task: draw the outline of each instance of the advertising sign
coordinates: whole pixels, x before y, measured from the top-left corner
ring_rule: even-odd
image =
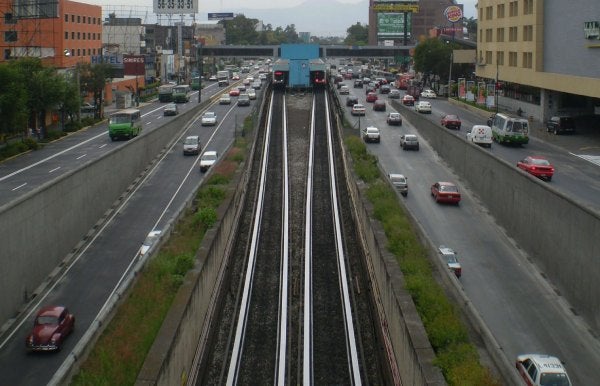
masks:
[[[377,13],[377,33],[378,37],[400,37],[404,36],[404,30],[405,22],[407,23],[407,34],[411,31],[410,19],[410,15],[407,15],[408,17],[406,21],[405,20],[405,14],[401,13]]]
[[[232,12],[230,13],[208,13],[208,20],[231,20],[234,18],[234,14]]]
[[[132,55],[123,55],[124,75],[141,75],[141,76],[145,75],[145,60],[144,56]]]
[[[198,12],[198,0],[153,0],[153,12],[156,14],[193,14]]]
[[[453,6],[448,6],[444,11],[444,15],[449,22],[454,23],[459,21],[463,18],[463,14],[462,10],[459,6],[455,5],[451,5]]]
[[[466,79],[464,78],[459,78],[458,81],[458,97],[461,99],[466,99]]]
[[[485,82],[479,82],[478,85],[478,89],[477,104],[481,105],[485,104],[486,85]]]
[[[111,55],[95,55],[91,56],[91,64],[98,64],[103,63],[110,64],[112,67],[117,68],[123,68],[123,55],[121,54],[115,54]]]
[[[419,7],[418,3],[411,3],[405,4],[394,2],[396,3],[382,2],[377,2],[372,5],[372,10],[375,12],[410,12],[419,13]]]

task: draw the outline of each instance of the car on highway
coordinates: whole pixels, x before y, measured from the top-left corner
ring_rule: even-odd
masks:
[[[386,111],[386,103],[384,100],[378,99],[373,104],[373,111]]]
[[[457,254],[454,250],[446,246],[441,245],[438,250],[443,260],[446,264],[449,270],[454,273],[457,278],[460,278],[462,274],[462,269],[461,265],[458,261]]]
[[[433,99],[437,98],[437,96],[435,92],[433,90],[429,89],[424,89],[420,94],[421,97],[425,98],[429,98]]]
[[[460,130],[462,122],[459,116],[455,114],[446,114],[441,120],[441,125],[449,129],[453,129]]]
[[[409,95],[404,95],[402,99],[402,104],[406,106],[414,106],[415,102],[415,98],[413,96]]]
[[[247,91],[247,92],[249,99],[254,100],[257,98],[256,91],[252,88]]]
[[[371,103],[375,102],[378,98],[377,94],[374,92],[369,92],[366,97],[366,101],[370,103]]]
[[[237,101],[237,105],[240,106],[249,106],[250,104],[250,99],[248,94],[246,93],[242,93],[244,94],[240,94]]]
[[[231,96],[230,98],[229,94],[222,94],[220,98],[219,99],[219,104],[231,104]]]
[[[362,80],[358,79],[356,79],[355,81],[354,79],[353,87],[356,88],[363,88],[363,84]]]
[[[517,162],[517,167],[534,176],[549,181],[552,179],[555,170],[552,164],[545,158],[541,156],[528,156],[523,159]]]
[[[183,154],[186,155],[197,155],[200,153],[201,149],[201,142],[199,136],[187,136],[184,141],[183,144]]]
[[[199,162],[199,166],[200,172],[206,172],[209,168],[215,164],[218,158],[218,153],[215,151],[210,150],[212,151],[205,151],[202,155]]]
[[[349,92],[349,87],[345,85],[342,85],[339,90],[339,94],[342,95],[348,95],[350,91]]]
[[[174,116],[178,114],[178,109],[177,104],[173,103],[166,104],[162,114],[165,116]]]
[[[491,127],[484,125],[474,125],[471,129],[466,135],[466,140],[479,145],[489,147],[491,148],[493,140],[492,130]]]
[[[358,97],[357,97],[353,95],[348,95],[346,98],[346,106],[351,107],[358,103]]]
[[[562,362],[557,357],[541,354],[522,354],[517,356],[516,365],[517,370],[524,381],[524,384],[534,386],[570,386],[572,385],[566,370]]]
[[[367,86],[365,89],[365,95],[369,95],[367,94],[372,93],[376,91],[376,88],[374,86],[368,85]]]
[[[356,116],[363,116],[366,114],[366,110],[364,105],[357,103],[355,104],[354,104],[351,111],[351,115]]]
[[[260,80],[257,80],[252,83],[252,89],[256,90],[260,90],[262,86],[262,84]]]
[[[149,233],[143,243],[139,250],[139,254],[140,256],[144,256],[156,242],[159,238],[162,232],[162,231],[158,230],[154,230],[150,232]]]
[[[400,91],[396,89],[391,89],[388,95],[388,98],[393,99],[400,99],[401,95]]]
[[[431,195],[437,203],[449,203],[458,205],[461,199],[461,195],[457,187],[454,183],[448,182],[439,181],[432,184],[430,191],[431,191]]]
[[[204,126],[216,125],[217,121],[217,114],[211,111],[208,111],[203,114],[202,113],[201,121],[201,125]]]
[[[389,114],[388,112],[387,121],[388,125],[396,125],[401,126],[402,124],[402,118],[399,112],[390,112]]]
[[[430,114],[432,113],[432,108],[430,102],[424,101],[419,101],[415,103],[414,107],[416,112]]]
[[[232,78],[232,80],[240,80],[240,75],[237,73],[233,73]]]
[[[74,330],[75,324],[75,319],[74,315],[70,313],[66,306],[44,306],[37,312],[32,329],[26,338],[25,344],[28,351],[59,351],[64,341],[70,333]]]
[[[400,147],[404,150],[413,149],[418,151],[419,149],[419,141],[417,136],[413,134],[405,134],[400,136]]]
[[[408,193],[408,189],[407,176],[406,178],[403,174],[393,173],[389,173],[388,177],[393,186],[405,197],[406,197]]]
[[[229,96],[236,96],[236,97],[240,95],[240,90],[237,88],[232,88],[229,92]]]
[[[563,133],[575,133],[575,121],[573,117],[567,116],[552,116],[546,124],[546,128],[547,132],[551,132],[557,135]]]
[[[237,86],[237,88],[238,89],[240,93],[242,93],[246,92],[246,88],[247,89],[245,85],[241,85]]]
[[[251,79],[248,77],[244,79],[242,83],[243,83],[244,86],[248,86],[252,83],[253,79]]]
[[[214,75],[210,75],[208,79],[210,81],[217,81],[217,76],[213,74]]]
[[[380,93],[383,94],[389,94],[391,90],[391,88],[390,86],[386,84],[382,84],[379,89]]]
[[[362,130],[362,136],[364,141],[368,143],[371,142],[379,143],[380,141],[380,132],[378,128],[373,126],[368,126]]]

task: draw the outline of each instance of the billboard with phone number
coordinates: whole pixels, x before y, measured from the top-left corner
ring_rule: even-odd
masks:
[[[156,14],[191,14],[198,13],[198,0],[153,0],[153,12]]]
[[[410,20],[411,22],[410,14],[406,14],[407,17],[405,21],[405,13],[377,13],[377,35],[382,38],[387,37],[404,37],[404,31],[405,23],[407,23],[407,34],[410,34],[411,29]]]

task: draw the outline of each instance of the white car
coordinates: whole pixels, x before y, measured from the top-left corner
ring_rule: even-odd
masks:
[[[156,231],[151,231],[147,236],[145,240],[140,248],[139,253],[142,256],[146,254],[158,239],[161,235],[161,231],[159,230],[154,230]]]
[[[250,100],[255,100],[257,98],[256,91],[253,89],[249,89],[247,92],[248,96]]]
[[[365,106],[357,103],[358,104],[354,104],[351,111],[351,115],[356,116],[360,116],[360,115],[364,116],[366,112]]]
[[[339,94],[342,95],[348,95],[349,93],[349,87],[345,85],[342,85],[339,90]]]
[[[379,143],[380,141],[380,132],[378,128],[376,127],[370,126],[363,129],[363,140],[366,142],[374,142]]]
[[[443,245],[439,246],[439,252],[442,258],[446,263],[449,270],[454,273],[457,278],[460,278],[462,274],[462,267],[458,261],[456,252],[450,248]]]
[[[231,104],[231,97],[227,94],[222,94],[220,98],[219,99],[219,104]]]
[[[432,110],[430,102],[424,101],[419,101],[415,103],[415,111],[419,112],[420,113],[426,113],[431,114],[432,112]]]
[[[429,89],[426,89],[420,93],[420,96],[424,98],[430,98],[434,99],[438,97],[437,96],[436,94],[433,90]]]
[[[402,196],[406,197],[408,193],[408,185],[406,176],[402,174],[390,173],[388,176],[392,184],[402,195]]]
[[[533,354],[526,354],[517,356],[516,367],[520,375],[527,385],[539,386],[550,385],[571,386],[572,384],[562,363],[558,358],[549,355]]]
[[[213,112],[208,111],[203,114],[201,120],[201,125],[204,126],[211,125],[215,125],[217,122],[217,117],[215,113]]]
[[[205,151],[202,155],[200,159],[199,165],[200,169],[201,172],[205,172],[217,161],[218,157],[218,153],[215,151]]]

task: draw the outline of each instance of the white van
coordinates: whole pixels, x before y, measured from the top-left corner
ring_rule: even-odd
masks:
[[[492,132],[492,128],[486,125],[474,125],[468,133],[467,131],[466,137],[467,141],[469,141],[479,145],[484,146],[491,147],[493,140]]]
[[[527,144],[529,140],[528,134],[529,130],[529,125],[527,119],[511,117],[505,114],[499,113],[493,116],[491,120],[491,125],[493,138],[496,142],[501,143],[517,144],[518,145]]]

